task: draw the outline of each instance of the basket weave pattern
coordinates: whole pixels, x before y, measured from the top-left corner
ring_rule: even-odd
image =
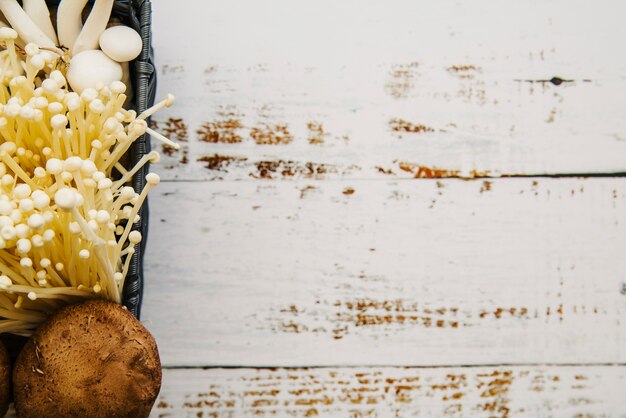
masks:
[[[125,22],[139,32],[143,41],[143,49],[141,54],[131,65],[132,80],[135,93],[135,100],[134,107],[138,114],[142,112],[154,104],[156,89],[156,74],[152,59],[151,36],[151,0],[133,0],[129,1],[117,1],[113,12],[124,18]],[[123,304],[139,319],[143,292],[143,257],[148,236],[149,210],[147,200],[140,210],[140,221],[135,227],[142,232],[143,239],[137,246],[127,274],[122,297]],[[146,154],[150,152],[150,140],[148,135],[143,135],[134,144],[130,151],[131,162],[136,162]],[[145,165],[133,178],[133,186],[138,194],[145,185],[145,177],[149,171],[149,166]]]

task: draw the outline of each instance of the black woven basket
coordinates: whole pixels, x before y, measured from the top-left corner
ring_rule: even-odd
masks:
[[[156,89],[156,75],[153,64],[151,42],[151,0],[117,0],[114,7],[113,15],[121,18],[126,24],[139,32],[143,41],[143,49],[141,55],[131,63],[130,67],[134,93],[133,107],[139,114],[154,104]],[[143,288],[143,257],[148,236],[149,210],[147,200],[143,205],[140,212],[140,221],[135,227],[142,232],[143,239],[136,247],[125,282],[122,297],[123,304],[138,318],[140,317]],[[132,165],[150,151],[150,137],[146,134],[136,140],[131,149],[129,157]],[[133,178],[133,186],[138,194],[146,184],[145,178],[149,171],[149,166],[145,165]]]

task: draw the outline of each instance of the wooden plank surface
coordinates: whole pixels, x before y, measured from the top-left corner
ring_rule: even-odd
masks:
[[[164,385],[150,418],[186,418],[311,417],[431,417],[435,418],[471,416],[477,418],[497,417],[560,418],[625,418],[626,414],[623,407],[623,388],[626,383],[625,367],[606,366],[602,367],[536,366],[532,367],[394,368],[240,369],[164,369]],[[12,407],[6,418],[16,418]]]
[[[625,363],[626,258],[622,255],[626,244],[626,179],[535,179],[395,181],[319,181],[173,182],[160,184],[152,199],[143,319],[157,338],[165,366],[205,366],[436,365],[558,363]]]
[[[624,172],[626,168],[626,78],[626,57],[619,52],[626,42],[621,16],[626,13],[626,3],[614,0],[591,1],[535,0],[520,3],[515,1],[477,0],[473,2],[392,0],[388,1],[326,0],[305,3],[286,0],[193,2],[187,0],[155,3],[154,30],[160,97],[170,92],[178,95],[179,103],[159,115],[159,127],[187,141],[184,152],[165,159],[160,171],[166,179],[250,178],[278,175],[263,168],[280,164],[289,175],[344,178],[410,177],[430,175],[417,166],[440,170],[452,176],[493,176],[517,174]]]
[[[150,418],[179,418],[320,417],[332,418],[341,417],[457,417],[600,418],[625,418],[626,414],[623,407],[623,388],[626,383],[625,367],[607,366],[602,367],[535,366],[531,367],[393,368],[241,369],[164,369],[164,385]],[[15,411],[11,408],[6,418],[16,418]]]
[[[625,367],[543,367],[496,367],[419,369],[407,368],[253,369],[167,370],[164,376],[169,385],[162,393],[152,414],[153,418],[180,417],[244,418],[251,417],[465,417],[502,417],[557,418],[626,417],[623,400],[623,389],[626,384]]]
[[[626,372],[624,367],[607,366],[601,367],[536,366],[532,367],[395,368],[249,369],[164,369],[164,385],[150,418],[178,418],[323,417],[327,418],[346,417],[470,417],[480,418],[495,417],[562,418],[625,418],[626,414],[623,407],[623,388],[626,384]],[[17,418],[12,407],[5,418]]]
[[[362,0],[295,2],[289,0],[181,2],[155,2],[154,28],[160,96],[176,93],[179,103],[159,114],[156,127],[183,144],[183,152],[166,154],[156,169],[165,181],[151,198],[151,228],[146,264],[144,321],[157,337],[165,369],[163,390],[153,417],[350,416],[420,416],[623,417],[626,286],[625,272],[626,178],[494,179],[500,176],[613,173],[626,172],[626,56],[620,53],[626,41],[623,21],[626,3],[615,0],[454,1]],[[254,369],[208,369],[204,366],[250,366]],[[485,178],[472,181],[445,180],[450,177]]]

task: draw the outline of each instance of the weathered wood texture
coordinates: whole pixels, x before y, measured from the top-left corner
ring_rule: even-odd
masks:
[[[397,181],[320,181],[174,182],[161,184],[153,195],[143,318],[156,335],[165,366],[448,365],[518,363],[626,363],[625,279],[626,215],[626,179],[533,179]]]
[[[620,1],[552,0],[513,1],[477,0],[471,2],[394,0],[387,1],[323,0],[309,3],[289,0],[200,2],[184,0],[155,3],[154,32],[161,97],[172,91],[180,100],[173,108],[159,114],[159,127],[186,141],[184,152],[165,159],[161,172],[166,178],[195,179],[302,176],[362,178],[432,176],[492,176],[516,174],[622,172],[626,170],[626,81],[623,75],[626,59],[622,51],[626,38],[622,17],[626,12],[626,3]]]
[[[155,2],[154,28],[161,97],[172,91],[180,101],[154,121],[158,128],[183,144],[183,152],[166,155],[156,169],[165,180],[151,199],[151,229],[147,256],[144,319],[157,338],[166,370],[162,395],[153,417],[248,417],[253,416],[398,417],[421,416],[624,417],[623,397],[626,332],[623,316],[626,309],[626,179],[519,179],[443,180],[449,177],[490,177],[524,175],[613,173],[626,171],[626,55],[620,53],[626,41],[625,2],[564,0],[499,1],[323,0],[308,3],[289,0],[195,2],[182,0]],[[332,366],[308,369],[179,369],[175,367],[229,366]],[[460,367],[393,368],[376,366],[440,366]],[[410,178],[437,178],[430,181],[405,181]]]
[[[336,418],[341,417],[361,418],[368,417],[472,417],[479,418],[496,417],[561,418],[624,418],[623,389],[626,384],[626,369],[618,366],[588,367],[542,366],[538,367],[406,368],[240,369],[184,369],[164,370],[164,385],[150,418],[187,418],[310,417]],[[12,408],[5,418],[16,418]]]
[[[152,414],[153,418],[180,417],[227,418],[266,417],[434,417],[485,417],[572,418],[625,417],[623,389],[626,385],[625,367],[480,367],[476,368],[447,368],[425,369],[404,368],[306,369],[166,370],[164,377],[167,383]]]

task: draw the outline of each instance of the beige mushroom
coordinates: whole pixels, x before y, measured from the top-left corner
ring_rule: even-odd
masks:
[[[82,29],[82,12],[88,0],[62,0],[59,5],[57,11],[57,26],[58,38],[61,45],[71,50]]]
[[[114,1],[112,0],[96,0],[90,13],[71,50],[72,55],[76,55],[83,51],[97,49],[100,36],[105,30],[110,17]]]

